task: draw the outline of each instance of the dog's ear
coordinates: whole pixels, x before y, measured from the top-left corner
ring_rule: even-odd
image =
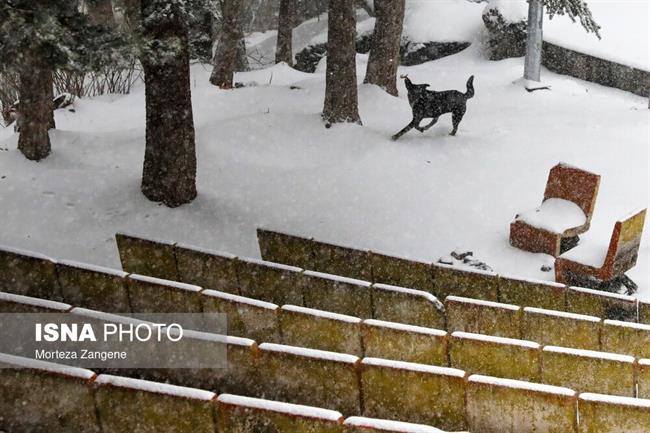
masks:
[[[408,74],[403,74],[401,75],[400,76],[401,79],[406,79],[408,78]]]

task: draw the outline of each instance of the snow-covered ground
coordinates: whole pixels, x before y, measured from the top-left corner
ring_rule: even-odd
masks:
[[[326,130],[320,120],[324,90],[324,75],[296,73],[285,65],[237,75],[239,81],[268,83],[272,73],[272,84],[221,92],[208,84],[209,68],[197,64],[192,68],[193,102],[197,135],[199,197],[191,204],[174,210],[149,202],[138,192],[144,149],[144,94],[140,86],[129,96],[109,96],[75,102],[77,112],[56,111],[57,130],[52,132],[53,154],[41,163],[29,162],[16,149],[17,136],[8,128],[0,131],[0,244],[39,251],[55,257],[120,267],[112,234],[122,230],[224,250],[246,256],[258,256],[255,228],[263,226],[426,260],[435,260],[457,248],[468,249],[499,272],[551,280],[554,274],[541,272],[541,266],[554,263],[550,256],[519,251],[508,244],[509,224],[516,213],[539,205],[549,168],[561,160],[602,174],[602,183],[592,226],[582,242],[610,235],[615,220],[636,208],[648,206],[648,120],[647,99],[543,71],[545,80],[554,90],[529,93],[511,83],[522,74],[522,59],[489,62],[475,49],[417,67],[403,68],[415,82],[430,82],[435,89],[463,89],[468,75],[475,74],[476,94],[456,137],[449,136],[450,120],[447,116],[425,134],[411,132],[395,143],[389,138],[411,119],[402,82],[398,99],[371,85],[359,86],[360,109],[364,126],[340,125]],[[641,285],[641,296],[650,299],[648,224],[637,267],[629,274]],[[366,56],[359,56],[361,80]]]

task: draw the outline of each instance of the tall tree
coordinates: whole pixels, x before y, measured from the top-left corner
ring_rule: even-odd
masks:
[[[238,46],[242,37],[241,21],[243,9],[243,1],[239,0],[222,0],[222,24],[221,33],[213,61],[214,67],[209,81],[214,85],[224,89],[229,89],[233,87],[233,78],[236,67],[238,55]]]
[[[187,5],[183,0],[141,0],[142,43],[140,59],[144,70],[145,80],[146,120],[146,145],[141,188],[144,195],[152,201],[161,202],[170,207],[175,207],[191,201],[197,196],[195,181],[196,170],[195,137],[191,99],[187,19],[189,11],[185,9]]]
[[[54,68],[74,62],[79,55],[79,41],[83,38],[85,23],[74,2],[67,0],[52,0],[37,2],[26,0],[4,0],[0,4],[0,69],[6,72],[19,74],[19,97],[21,101],[18,107],[21,125],[18,148],[28,159],[41,160],[49,155],[51,147],[48,131],[54,124],[52,100],[52,72]]]
[[[326,63],[326,92],[322,116],[328,128],[332,123],[351,122],[362,123],[358,111],[358,101],[356,71],[356,61],[355,40],[356,30],[354,0],[329,0],[328,17],[328,47]]]
[[[544,9],[546,6],[549,17],[552,18],[556,15],[567,15],[574,23],[578,18],[585,31],[593,33],[600,39],[599,29],[601,27],[595,22],[587,5],[584,0],[529,0],[526,52],[524,71],[524,78],[533,81],[540,81],[541,64],[543,39],[543,23]]]
[[[405,9],[405,0],[375,0],[375,6],[376,20],[372,44],[364,82],[380,86],[391,95],[397,96],[397,71],[400,60],[400,45]]]
[[[296,4],[295,5],[295,0],[280,0],[278,23],[277,44],[275,60],[275,63],[284,62],[291,66],[293,65],[292,42],[292,34],[293,30]]]

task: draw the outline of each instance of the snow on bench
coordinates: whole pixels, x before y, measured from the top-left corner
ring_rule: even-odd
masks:
[[[516,346],[528,348],[533,349],[538,349],[542,346],[540,344],[530,341],[508,338],[480,334],[457,331],[451,334],[451,336],[459,339],[472,340],[487,342],[495,344],[511,346]]]
[[[595,323],[601,322],[601,319],[597,317],[579,314],[567,312],[553,310],[549,310],[532,307],[525,307],[524,310],[525,313],[530,313],[543,315],[575,320],[580,320],[587,321]]]
[[[291,272],[295,272],[299,273],[303,270],[301,268],[284,264],[272,262],[264,260],[254,258],[244,257],[237,257],[238,261],[245,264],[255,265],[267,267],[275,269],[280,270]]]
[[[54,311],[65,312],[69,311],[72,307],[71,305],[59,302],[49,300],[10,293],[0,292],[0,304],[4,302],[24,305],[50,311]]]
[[[440,309],[445,309],[442,303],[437,297],[430,293],[425,291],[414,289],[379,283],[375,283],[371,286],[378,290],[389,292],[395,292],[415,297],[420,297],[425,299],[433,304]]]
[[[40,253],[22,249],[8,246],[0,244],[0,252],[4,252],[9,253],[15,255],[27,257],[40,260],[50,261],[56,263],[56,260],[50,257]]]
[[[357,364],[360,359],[359,357],[352,355],[320,350],[284,345],[272,343],[262,343],[259,347],[260,351],[264,351],[310,358],[314,358],[329,361],[348,364]]]
[[[635,363],[635,358],[631,356],[597,351],[553,346],[544,346],[542,350],[544,352],[563,354],[594,359],[599,359],[631,364]]]
[[[574,397],[578,394],[573,390],[568,388],[556,386],[523,381],[480,375],[471,375],[468,379],[468,383],[473,383],[489,385],[497,387],[514,389],[528,391],[536,393],[553,394],[568,397]]]
[[[235,303],[248,305],[254,307],[270,310],[276,310],[280,307],[278,305],[268,302],[232,294],[215,290],[207,289],[202,292],[202,295],[210,297],[222,299],[231,302]]]
[[[465,371],[453,368],[428,365],[423,364],[375,358],[363,358],[361,362],[362,365],[388,368],[392,369],[405,370],[424,373],[428,373],[438,375],[442,375],[463,378],[467,375]]]
[[[302,273],[306,276],[322,279],[334,281],[340,283],[359,286],[364,287],[370,287],[371,283],[367,281],[337,275],[309,270],[306,270]]]
[[[427,425],[402,422],[398,421],[380,419],[355,416],[346,419],[343,424],[347,426],[364,428],[388,432],[405,433],[446,433],[441,430]]]
[[[633,406],[642,408],[646,408],[650,409],[650,399],[645,399],[629,397],[617,396],[601,394],[591,393],[581,393],[578,398],[583,401],[598,402],[606,403],[610,404],[628,406]]]
[[[431,336],[442,337],[446,336],[448,333],[443,330],[417,326],[394,322],[385,321],[373,319],[367,319],[363,321],[364,325],[401,331],[409,333],[431,335]]]
[[[362,319],[352,316],[346,315],[315,309],[303,307],[292,305],[285,305],[281,307],[282,310],[292,312],[313,316],[325,319],[333,320],[356,324],[361,323]]]
[[[60,260],[56,262],[60,266],[68,266],[68,267],[96,273],[109,275],[120,278],[126,278],[129,274],[123,271],[92,264],[84,263],[76,261],[68,260]]]
[[[99,385],[106,385],[151,393],[196,400],[211,401],[216,397],[215,393],[209,391],[157,382],[150,381],[126,377],[102,374],[95,379],[95,383]]]
[[[176,248],[188,250],[201,253],[207,255],[212,256],[216,256],[230,260],[238,259],[236,255],[227,252],[216,250],[214,250],[198,246],[182,243],[175,243],[174,245]]]
[[[148,276],[133,273],[128,275],[129,279],[153,285],[161,286],[165,286],[176,289],[197,293],[204,289],[196,285],[179,282],[173,280],[169,280]]]
[[[11,355],[10,354],[0,353],[0,364],[4,364],[11,367],[38,370],[61,375],[73,377],[85,380],[93,379],[96,375],[96,373],[90,370],[82,368],[69,366],[45,361]]]
[[[339,423],[343,420],[343,415],[339,412],[332,410],[303,405],[294,404],[235,395],[231,394],[220,394],[217,399],[218,403],[229,405],[274,412],[300,417],[311,418]]]
[[[518,311],[521,307],[515,305],[500,303],[496,302],[470,298],[455,296],[448,296],[444,299],[447,301],[462,303],[470,304],[487,307],[494,308],[505,309],[513,311]]]
[[[550,198],[545,201],[537,208],[522,213],[517,216],[515,220],[524,222],[524,223],[534,227],[556,233],[561,233],[568,229],[580,226],[586,223],[587,219],[581,208],[576,204],[570,201],[558,198]]]

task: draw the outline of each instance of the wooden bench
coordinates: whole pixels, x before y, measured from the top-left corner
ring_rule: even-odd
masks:
[[[646,208],[632,215],[621,221],[616,222],[608,247],[589,244],[582,245],[556,258],[555,263],[555,274],[557,282],[584,287],[601,288],[616,279],[622,277],[625,272],[635,266],[637,260],[646,212]]]
[[[518,214],[510,227],[510,244],[524,250],[549,254],[555,257],[577,245],[578,235],[588,230],[593,212],[600,182],[600,176],[560,162],[550,170],[542,204],[536,209]]]

